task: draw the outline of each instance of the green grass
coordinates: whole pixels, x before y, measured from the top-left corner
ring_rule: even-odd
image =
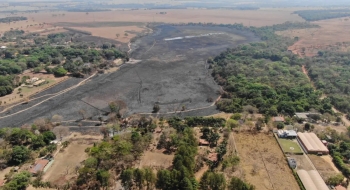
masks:
[[[287,153],[303,153],[303,152],[297,143],[298,142],[291,141],[293,140],[281,139],[279,138],[278,140],[281,145],[284,152]],[[291,148],[292,146],[292,150]]]

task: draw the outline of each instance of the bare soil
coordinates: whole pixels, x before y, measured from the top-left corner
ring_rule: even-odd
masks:
[[[240,167],[243,171],[243,175],[246,181],[252,184],[257,187],[257,189],[265,190],[266,189],[273,189],[294,190],[299,188],[293,175],[291,170],[288,165],[283,153],[272,134],[268,135],[264,134],[265,133],[250,134],[246,132],[239,133],[235,133],[234,136],[237,147],[237,149],[240,159]]]
[[[65,14],[65,16],[53,17],[51,12],[28,13],[24,15],[38,22],[52,23],[65,22],[72,22],[76,23],[89,22],[150,22],[177,23],[200,22],[205,23],[218,23],[227,24],[242,23],[248,26],[262,26],[283,23],[287,21],[303,21],[303,19],[297,15],[291,13],[295,10],[289,9],[271,9],[249,10],[222,10],[218,9],[214,10],[198,9],[185,9],[163,10],[156,9],[158,10],[119,10],[103,12],[92,12],[87,15],[85,12],[55,12],[55,14]],[[168,12],[164,15],[156,13],[160,12]]]
[[[43,180],[48,181],[55,185],[61,185],[66,184],[66,182],[77,177],[77,173],[75,169],[77,167],[82,167],[81,163],[89,156],[85,153],[85,149],[92,146],[94,142],[99,142],[102,138],[102,136],[81,135],[80,133],[73,133],[67,138],[70,143],[67,148],[66,147],[63,151],[59,151],[54,157],[54,162],[44,175]]]
[[[331,158],[329,155],[325,156],[309,155],[308,155],[310,159],[313,163],[317,170],[320,174],[324,181],[328,180],[328,178],[337,174],[337,173],[341,173],[339,171],[334,165],[331,160]]]
[[[295,30],[289,30],[276,33],[278,34],[292,38],[299,37],[299,41],[290,47],[289,48],[292,52],[301,56],[315,56],[319,50],[329,50],[348,51],[350,46],[349,43],[342,43],[345,42],[350,42],[350,37],[348,33],[350,26],[350,20],[346,20],[346,18],[340,18],[336,19],[332,19],[313,22],[312,23],[320,26],[320,28],[301,29]],[[305,48],[305,52],[302,51],[303,48]]]

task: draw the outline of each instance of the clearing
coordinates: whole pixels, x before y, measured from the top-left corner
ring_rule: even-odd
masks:
[[[54,157],[55,160],[52,165],[47,171],[44,175],[43,180],[48,181],[55,185],[62,185],[73,178],[77,177],[77,174],[75,168],[81,166],[81,162],[85,160],[89,156],[85,153],[85,149],[92,146],[94,142],[99,142],[102,138],[102,136],[83,135],[79,133],[72,133],[67,139],[70,143],[67,148],[60,150]]]
[[[14,89],[13,93],[0,97],[0,101],[4,102],[3,103],[2,106],[6,106],[4,104],[5,101],[8,104],[12,104],[23,100],[24,99],[20,97],[20,94],[23,94],[23,97],[29,97],[40,92],[49,88],[59,83],[68,79],[69,78],[68,76],[62,77],[54,77],[54,75],[50,74],[40,73],[26,72],[26,71],[22,74],[18,75],[21,79],[23,76],[27,76],[31,78],[37,77],[35,78],[43,79],[48,82],[48,83],[35,87],[23,87],[21,86]],[[19,92],[20,87],[21,88],[21,92]]]
[[[243,171],[246,181],[254,185],[259,189],[264,190],[276,189],[287,190],[291,190],[300,189],[294,177],[280,148],[272,134],[268,135],[261,133],[253,134],[246,132],[234,133],[234,136],[238,154],[240,158],[240,166]],[[283,180],[281,180],[281,176],[283,176]]]
[[[288,48],[294,53],[303,56],[315,56],[319,50],[330,50],[330,49],[342,51],[348,51],[350,46],[349,41],[350,43],[350,36],[348,32],[350,29],[350,20],[346,18],[336,18],[338,19],[333,19],[311,22],[313,24],[319,25],[321,28],[300,29],[296,30],[290,30],[279,32],[277,34],[293,38],[298,36],[300,40],[290,47]],[[305,52],[303,52],[303,48],[305,48]],[[342,43],[346,41],[348,43]]]
[[[312,154],[308,155],[310,159],[323,179],[324,181],[328,180],[328,178],[337,174],[340,173],[339,171],[334,165],[332,161],[332,158],[328,155],[323,156],[311,155]]]
[[[297,142],[293,140],[285,139],[278,138],[279,143],[280,143],[282,148],[285,153],[299,154],[303,154],[303,152],[300,147],[297,143]]]

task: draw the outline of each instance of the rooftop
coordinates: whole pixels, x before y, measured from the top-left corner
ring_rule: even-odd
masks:
[[[282,117],[274,117],[271,119],[275,122],[283,122],[286,120]]]
[[[36,162],[36,163],[30,170],[31,173],[35,174],[40,171],[43,171],[45,167],[49,162],[49,160],[45,159],[43,159]]]
[[[339,185],[335,187],[335,190],[348,190],[346,188],[340,185]]]

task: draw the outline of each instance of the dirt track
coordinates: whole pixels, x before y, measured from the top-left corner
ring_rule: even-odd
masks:
[[[93,77],[83,85],[53,98],[25,111],[15,114],[15,113],[41,102],[45,98],[40,98],[26,105],[19,105],[4,113],[0,114],[0,118],[6,117],[0,120],[0,127],[11,126],[18,126],[30,122],[39,117],[50,118],[56,114],[63,116],[64,120],[75,120],[82,119],[78,111],[84,109],[88,118],[96,120],[104,113],[109,111],[108,102],[119,100],[124,101],[128,107],[127,114],[142,113],[150,113],[155,103],[160,105],[160,113],[164,114],[175,111],[181,115],[209,115],[217,112],[211,102],[207,102],[207,98],[217,99],[219,87],[213,80],[207,67],[206,59],[215,56],[229,47],[233,47],[239,44],[259,40],[251,34],[219,27],[180,26],[176,27],[165,25],[159,27],[152,35],[139,39],[132,46],[131,57],[141,61],[136,64],[127,64],[115,72],[107,74],[100,74]],[[63,83],[38,95],[57,93],[67,88]],[[81,79],[67,80],[68,87],[79,83]],[[167,41],[163,39],[190,36],[186,38]],[[179,113],[183,105],[190,111]],[[5,116],[12,114],[11,118]]]

